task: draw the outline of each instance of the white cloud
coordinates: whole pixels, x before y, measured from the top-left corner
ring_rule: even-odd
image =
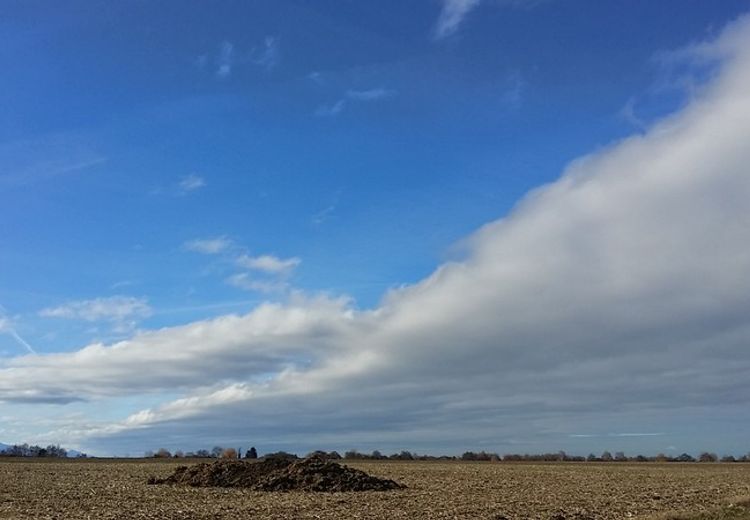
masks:
[[[322,298],[310,299],[294,297],[289,305],[264,304],[244,316],[230,315],[177,327],[138,333],[131,339],[108,346],[97,343],[89,345],[73,353],[40,356],[37,363],[28,358],[14,358],[3,365],[0,381],[0,400],[31,400],[57,402],[66,399],[73,400],[96,396],[119,395],[132,392],[150,392],[156,389],[210,387],[223,380],[248,377],[281,370],[294,364],[301,354],[311,360],[324,355],[328,349],[336,349],[337,339],[349,325],[340,320],[347,301]],[[19,384],[24,375],[44,374],[41,380]],[[318,339],[305,337],[310,329],[317,329]],[[62,312],[65,317],[75,313]]]
[[[205,187],[206,183],[204,178],[195,174],[190,174],[190,175],[183,177],[178,184],[178,189],[181,194],[185,194],[196,190]]]
[[[187,250],[212,255],[221,255],[222,260],[228,265],[232,265],[242,269],[254,271],[255,275],[245,272],[235,273],[225,278],[224,282],[229,285],[240,289],[265,293],[275,293],[284,292],[289,289],[288,278],[301,261],[298,257],[282,258],[269,254],[254,256],[245,253],[237,254],[243,249],[224,236],[210,239],[197,239],[186,242],[182,247]]]
[[[82,320],[91,322],[102,321],[123,322],[127,320],[146,318],[152,315],[152,310],[146,299],[122,296],[113,296],[102,298],[68,302],[60,306],[42,309],[39,313],[42,317],[58,318]]]
[[[442,7],[438,20],[435,27],[435,37],[439,39],[444,38],[456,32],[461,23],[470,12],[479,5],[480,0],[443,0]]]
[[[0,401],[58,401],[170,391],[180,397],[106,426],[79,434],[102,446],[142,446],[154,437],[170,442],[221,443],[244,439],[251,427],[255,440],[307,447],[366,445],[450,445],[511,442],[515,439],[570,439],[579,432],[666,432],[659,445],[667,445],[669,432],[711,415],[712,425],[719,411],[734,421],[750,394],[747,311],[750,307],[750,249],[746,236],[750,225],[750,151],[745,138],[750,132],[750,17],[730,26],[712,46],[723,50],[721,74],[686,108],[640,134],[573,162],[557,181],[529,193],[506,217],[486,225],[468,239],[468,258],[443,265],[420,283],[393,291],[372,311],[358,311],[346,299],[292,297],[288,305],[263,304],[253,311],[140,334],[111,346],[91,345],[71,353],[14,358],[0,365]],[[635,434],[618,434],[618,444]]]
[[[300,258],[294,257],[284,259],[271,255],[262,255],[254,257],[247,255],[242,255],[237,260],[238,265],[245,268],[261,271],[270,274],[277,274],[284,275],[289,273],[297,267],[301,262]]]
[[[196,239],[188,241],[183,244],[184,249],[195,252],[212,255],[221,253],[229,249],[232,245],[232,241],[228,238],[223,236],[207,239]]]

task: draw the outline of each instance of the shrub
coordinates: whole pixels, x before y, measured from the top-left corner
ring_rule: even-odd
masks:
[[[233,448],[226,448],[221,454],[221,458],[224,459],[237,459],[237,451]]]

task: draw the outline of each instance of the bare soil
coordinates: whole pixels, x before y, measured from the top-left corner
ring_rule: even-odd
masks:
[[[559,520],[683,518],[747,520],[736,515],[735,497],[750,496],[750,464],[552,463],[548,464],[433,462],[361,462],[344,464],[378,477],[394,480],[405,485],[406,489],[384,492],[311,493],[298,491],[266,492],[235,488],[147,485],[149,475],[166,478],[179,466],[205,461],[167,460],[75,460],[67,461],[0,459],[0,519],[352,519],[414,519]],[[723,516],[712,516],[717,507]]]

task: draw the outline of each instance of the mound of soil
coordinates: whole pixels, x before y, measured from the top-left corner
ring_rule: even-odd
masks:
[[[204,463],[189,467],[179,466],[172,475],[163,479],[149,478],[148,484],[174,484],[198,487],[237,487],[260,491],[303,491],[326,492],[361,491],[385,491],[405,487],[392,480],[375,477],[362,471],[351,468],[317,457],[312,457],[307,459],[295,460],[272,458],[254,462],[247,462],[236,460],[221,460],[211,463]]]

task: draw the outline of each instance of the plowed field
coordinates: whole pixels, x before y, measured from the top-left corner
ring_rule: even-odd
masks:
[[[234,489],[147,485],[148,476],[166,477],[178,466],[193,461],[115,460],[61,461],[0,459],[0,518],[31,519],[395,519],[604,519],[649,518],[671,511],[701,512],[729,503],[736,497],[750,495],[750,464],[611,464],[559,463],[544,464],[500,463],[360,462],[348,464],[371,474],[395,480],[406,485],[407,489],[383,492],[314,493],[310,492],[263,492]]]

